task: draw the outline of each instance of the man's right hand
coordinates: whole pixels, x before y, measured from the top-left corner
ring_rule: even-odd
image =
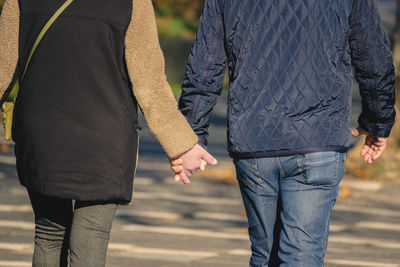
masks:
[[[353,130],[351,134],[355,137],[358,137],[362,135],[366,135],[365,142],[365,143],[361,151],[361,154],[364,159],[365,162],[370,163],[371,163],[380,157],[383,153],[387,146],[388,138],[382,137],[374,137],[374,136],[358,127],[358,128]]]
[[[175,181],[182,180],[186,184],[190,183],[189,177],[195,172],[199,169],[204,170],[207,164],[216,165],[218,161],[210,154],[197,143],[193,148],[179,157],[175,159],[171,160],[171,167],[175,173]]]

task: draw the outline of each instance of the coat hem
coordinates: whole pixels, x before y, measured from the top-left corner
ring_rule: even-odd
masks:
[[[263,151],[253,152],[237,152],[229,151],[229,155],[234,159],[242,159],[259,158],[282,157],[307,154],[310,153],[321,152],[332,151],[336,152],[345,153],[349,150],[349,147],[341,146],[318,146],[314,147],[310,147],[294,149],[280,150]]]
[[[116,203],[121,204],[129,204],[132,200],[132,193],[129,197],[120,195],[112,194],[106,194],[107,190],[104,188],[96,187],[92,185],[83,185],[79,187],[79,191],[73,188],[69,188],[67,183],[54,183],[46,181],[45,183],[29,178],[30,179],[20,179],[20,183],[29,190],[32,190],[41,194],[47,196],[55,197],[63,199],[71,199],[81,201],[104,201]],[[103,195],[99,198],[98,194],[101,191]],[[86,188],[86,192],[82,194],[82,190]]]

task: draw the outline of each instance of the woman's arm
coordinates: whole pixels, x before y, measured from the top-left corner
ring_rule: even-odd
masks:
[[[18,4],[18,0],[6,0],[3,9],[2,14],[0,18],[0,95],[0,99],[5,98],[3,97],[12,80],[17,65],[18,59],[18,48],[19,32],[20,16],[20,12]]]
[[[151,0],[133,0],[133,11],[131,23],[127,31],[125,42],[126,48],[125,54],[128,72],[132,83],[134,94],[142,110],[152,132],[162,145],[170,158],[174,158],[190,150],[199,140],[184,117],[178,109],[176,100],[168,83],[165,74],[165,66],[164,57],[161,49],[159,43],[154,11]]]

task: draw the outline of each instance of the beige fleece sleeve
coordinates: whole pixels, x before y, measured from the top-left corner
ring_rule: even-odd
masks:
[[[11,82],[15,71],[18,59],[19,24],[20,22],[20,11],[19,9],[18,0],[6,0],[2,12],[0,19],[0,97],[3,97],[4,94]]]
[[[125,42],[126,48],[125,54],[128,72],[133,86],[133,91],[138,103],[142,110],[152,132],[162,145],[170,158],[176,157],[191,149],[199,140],[184,117],[178,109],[178,105],[165,76],[165,66],[164,57],[161,49],[159,43],[155,17],[153,6],[151,0],[133,0],[133,10],[132,19],[127,31]]]

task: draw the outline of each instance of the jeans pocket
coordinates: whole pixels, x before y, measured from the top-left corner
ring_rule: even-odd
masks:
[[[301,176],[305,184],[318,186],[323,185],[334,185],[338,182],[338,177],[339,157],[340,153],[336,152],[319,152],[307,154],[300,156],[299,165]]]
[[[261,180],[260,176],[259,176],[257,164],[257,159],[242,159],[238,160],[234,160],[236,171],[237,180],[242,183],[248,186],[250,186],[256,184],[260,184]]]

